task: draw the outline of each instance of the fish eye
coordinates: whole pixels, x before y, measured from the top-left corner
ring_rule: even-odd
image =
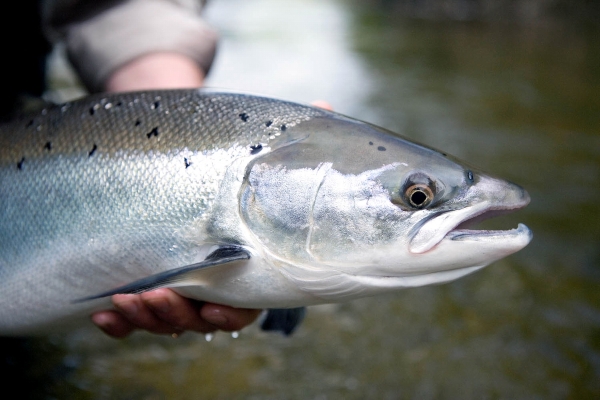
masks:
[[[420,210],[428,207],[433,203],[439,191],[443,189],[438,182],[433,180],[426,174],[422,172],[413,172],[405,179],[403,183],[398,186],[390,185],[389,194],[390,192],[390,201],[394,204],[406,210]]]
[[[414,208],[421,209],[427,207],[431,202],[433,200],[434,194],[430,187],[426,185],[421,183],[417,183],[410,186],[405,190],[405,197],[410,205]]]

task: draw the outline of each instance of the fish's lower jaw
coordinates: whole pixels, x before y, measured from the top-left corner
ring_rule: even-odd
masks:
[[[504,242],[507,245],[512,245],[516,248],[515,252],[522,249],[524,247],[530,242],[533,236],[532,232],[526,225],[519,223],[517,228],[510,230],[479,230],[457,229],[453,230],[446,235],[446,239],[457,241],[472,241],[476,242],[485,240],[490,241],[495,240]]]
[[[435,245],[424,248],[413,246],[409,248],[410,253],[415,255],[426,254],[432,252],[436,252],[437,248],[445,244],[451,246],[453,242],[470,242],[475,251],[479,247],[481,247],[480,251],[493,252],[501,252],[505,255],[501,257],[507,256],[520,250],[526,246],[531,240],[533,235],[530,229],[523,224],[519,224],[517,228],[509,230],[478,230],[456,229],[449,232]]]
[[[449,232],[440,245],[442,251],[464,256],[476,258],[478,262],[487,262],[488,264],[517,252],[527,246],[532,239],[533,235],[531,230],[525,224],[519,224],[517,228],[509,230],[468,230],[460,229]]]
[[[517,228],[511,230],[493,231],[466,230],[460,229],[449,232],[435,247],[424,253],[414,254],[416,267],[421,268],[424,275],[428,271],[436,271],[474,268],[478,269],[514,253],[525,247],[532,240],[532,231],[523,224],[519,224]]]

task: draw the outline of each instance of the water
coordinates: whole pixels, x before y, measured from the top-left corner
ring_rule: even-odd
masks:
[[[303,102],[323,98],[331,101],[336,110],[381,125],[469,161],[473,165],[523,185],[533,198],[527,209],[487,224],[507,229],[522,221],[534,230],[534,240],[526,249],[473,275],[442,286],[412,289],[344,304],[311,307],[301,328],[290,338],[260,332],[256,326],[245,329],[237,339],[223,332],[209,338],[187,333],[176,339],[139,333],[120,341],[106,338],[97,330],[79,330],[65,336],[25,344],[39,357],[25,373],[34,397],[98,399],[174,399],[207,398],[314,399],[595,398],[600,397],[600,146],[600,32],[597,27],[565,21],[523,24],[408,20],[384,8],[330,0],[253,1],[225,0],[211,3],[208,16],[222,32],[223,44],[208,85],[245,90]]]

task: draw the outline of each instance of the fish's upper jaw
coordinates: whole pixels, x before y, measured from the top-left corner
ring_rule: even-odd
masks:
[[[415,254],[422,254],[430,251],[443,242],[460,240],[465,241],[476,241],[475,248],[484,248],[507,255],[514,253],[527,245],[532,237],[531,231],[524,224],[519,224],[519,228],[503,231],[470,230],[462,229],[482,220],[521,209],[529,203],[530,198],[526,191],[519,186],[509,182],[481,175],[477,183],[470,188],[456,204],[462,204],[462,207],[433,214],[419,226],[409,242],[409,252]]]

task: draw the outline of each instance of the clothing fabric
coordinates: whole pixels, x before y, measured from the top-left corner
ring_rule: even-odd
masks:
[[[102,91],[104,83],[114,70],[132,60],[146,54],[156,52],[175,52],[191,57],[207,73],[216,53],[217,33],[201,17],[201,11],[205,1],[186,0],[47,0],[44,5],[43,13],[46,32],[52,40],[61,40],[65,42],[68,56],[85,86],[92,92]]]

